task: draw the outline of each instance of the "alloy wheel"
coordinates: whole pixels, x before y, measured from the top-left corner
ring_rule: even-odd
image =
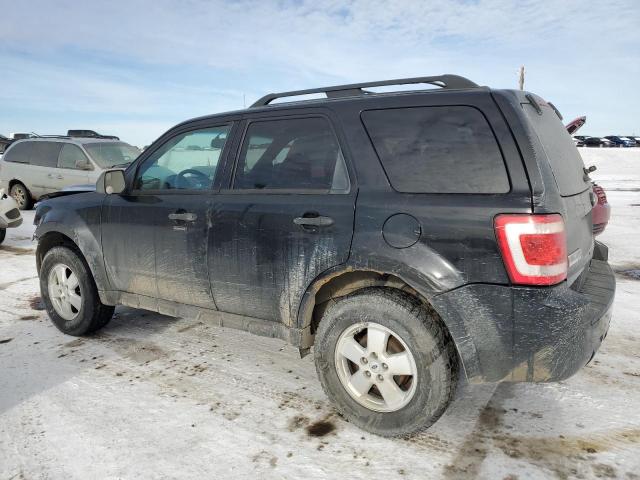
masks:
[[[338,376],[344,388],[355,401],[368,409],[379,412],[391,412],[399,410],[408,404],[415,394],[417,381],[417,367],[413,356],[407,345],[398,334],[386,327],[377,323],[367,322],[352,325],[343,332],[338,339],[335,351],[335,363]]]
[[[49,296],[55,311],[59,315],[64,319],[69,321],[75,319],[78,315],[82,305],[82,292],[77,275],[66,265],[62,264],[57,264],[51,270],[48,277],[48,290]]]

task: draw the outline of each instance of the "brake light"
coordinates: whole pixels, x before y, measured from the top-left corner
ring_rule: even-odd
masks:
[[[556,284],[566,279],[568,267],[566,236],[563,218],[558,214],[541,215],[527,214],[500,214],[495,217],[494,225],[499,247],[503,258],[508,275],[513,283],[527,285],[551,285]]]
[[[598,185],[593,185],[593,190],[596,195],[598,199],[598,204],[602,205],[607,204],[607,199],[606,194],[603,188]]]

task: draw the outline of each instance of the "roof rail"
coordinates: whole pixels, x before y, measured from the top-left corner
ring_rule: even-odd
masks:
[[[67,131],[67,137],[91,138],[106,139],[119,140],[119,137],[111,135],[103,135],[96,132],[96,131],[84,129],[72,129]]]
[[[251,108],[269,105],[274,100],[279,98],[299,96],[318,93],[322,93],[326,94],[327,98],[333,98],[364,95],[374,93],[364,90],[362,88],[383,86],[417,84],[429,84],[438,86],[444,89],[458,89],[475,88],[479,86],[467,78],[456,75],[444,74],[444,75],[398,79],[351,84],[277,93],[271,93],[264,96],[251,105]]]

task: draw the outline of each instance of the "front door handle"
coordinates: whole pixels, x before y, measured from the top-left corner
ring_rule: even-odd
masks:
[[[62,175],[58,175],[57,178],[58,179],[63,179],[64,177]]]
[[[293,223],[297,225],[306,226],[327,227],[333,225],[334,221],[332,217],[319,216],[314,217],[297,217],[293,219]]]
[[[197,215],[195,213],[185,212],[183,213],[172,213],[168,215],[169,220],[180,221],[192,222],[197,219]]]

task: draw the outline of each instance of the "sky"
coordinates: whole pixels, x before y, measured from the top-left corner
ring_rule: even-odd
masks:
[[[505,0],[423,1],[410,0],[290,1],[137,0],[98,2],[31,0],[0,0],[2,19],[0,26],[0,135],[14,132],[65,133],[67,129],[90,129],[117,136],[137,146],[148,145],[170,127],[189,118],[242,108],[266,93],[364,81],[454,73],[495,88],[517,88],[519,66],[526,66],[525,88],[554,103],[568,121],[579,115],[588,115],[581,135],[640,134],[640,23],[636,0],[589,2],[573,0],[509,1]]]

